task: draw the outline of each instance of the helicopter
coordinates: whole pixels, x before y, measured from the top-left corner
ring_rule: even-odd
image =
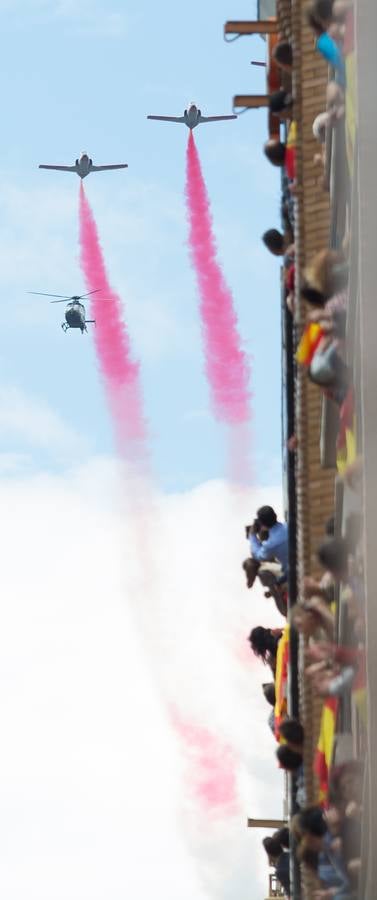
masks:
[[[50,301],[52,303],[59,303],[69,300],[65,312],[65,321],[60,325],[65,333],[69,329],[80,328],[82,335],[87,329],[86,324],[96,324],[95,320],[86,320],[85,306],[80,301],[93,294],[98,292],[102,289],[98,289],[81,296],[75,295],[70,297],[61,295],[55,295],[38,292],[27,292],[30,294],[58,298]]]

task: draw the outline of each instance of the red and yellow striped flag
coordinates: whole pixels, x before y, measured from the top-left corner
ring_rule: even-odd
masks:
[[[275,716],[275,733],[276,739],[280,742],[279,728],[282,721],[285,717],[287,713],[287,687],[288,675],[289,653],[289,644],[290,628],[287,624],[283,631],[282,636],[279,641],[277,649],[275,683],[275,695],[276,699],[274,712]]]
[[[319,802],[324,805],[328,800],[329,782],[329,773],[333,755],[338,705],[338,697],[328,697],[325,701],[322,710],[319,739],[318,740],[314,763],[314,772],[318,776],[320,784],[319,795]]]
[[[315,352],[323,335],[322,327],[317,323],[312,322],[312,323],[307,324],[304,330],[296,352],[296,359],[299,364],[308,367],[312,360]]]

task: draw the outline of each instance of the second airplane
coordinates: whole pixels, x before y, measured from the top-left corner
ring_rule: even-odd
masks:
[[[187,110],[185,108],[183,116],[179,117],[166,116],[148,115],[147,118],[153,120],[173,122],[186,125],[191,130],[200,124],[225,120],[236,119],[237,115],[215,116],[202,116],[201,110],[192,102]]]

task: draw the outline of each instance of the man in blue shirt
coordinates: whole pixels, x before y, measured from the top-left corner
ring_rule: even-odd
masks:
[[[249,531],[249,538],[252,557],[259,561],[270,561],[276,559],[280,562],[283,570],[283,574],[286,579],[288,572],[288,528],[287,524],[278,522],[276,514],[272,507],[268,506],[263,506],[257,512],[257,517],[252,527]],[[268,529],[268,537],[262,541],[258,536],[262,529]]]
[[[327,30],[332,20],[332,15],[329,21],[324,21],[315,10],[316,3],[306,11],[306,16],[308,23],[313,30],[316,36],[316,48],[322,55],[326,61],[335,71],[336,80],[344,89],[346,80],[345,75],[345,62],[341,50],[336,42]]]

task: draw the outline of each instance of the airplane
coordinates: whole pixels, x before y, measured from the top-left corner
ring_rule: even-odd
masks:
[[[129,164],[117,164],[98,166],[93,165],[93,162],[86,152],[82,152],[80,158],[76,160],[73,166],[49,165],[43,164],[39,165],[40,169],[56,170],[59,171],[74,172],[82,179],[86,177],[92,172],[127,168]]]
[[[60,298],[49,301],[52,303],[57,303],[69,300],[65,312],[65,317],[66,321],[62,323],[61,327],[65,333],[70,328],[79,328],[82,334],[87,330],[86,325],[90,323],[95,324],[95,320],[86,320],[85,306],[80,301],[85,298],[101,290],[99,289],[89,292],[88,294],[79,296],[75,295],[71,297],[59,295],[54,295],[38,292],[27,292],[30,294],[41,296]]]
[[[200,124],[225,120],[236,119],[237,115],[215,116],[210,116],[208,117],[202,116],[201,110],[192,102],[187,109],[184,110],[184,114],[180,117],[162,116],[148,115],[147,118],[153,120],[173,122],[184,124],[191,130]]]

